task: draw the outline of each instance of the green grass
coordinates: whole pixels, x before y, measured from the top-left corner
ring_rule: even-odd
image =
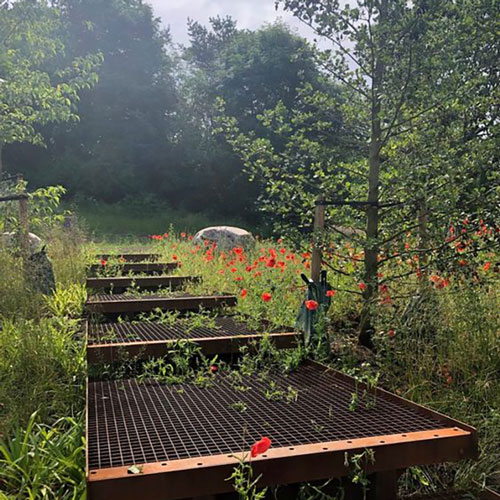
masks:
[[[246,228],[248,224],[238,217],[208,216],[204,214],[172,209],[167,205],[160,205],[156,203],[127,203],[113,204],[82,202],[76,205],[71,206],[72,211],[82,220],[90,232],[98,238],[104,237],[106,239],[130,236],[144,236],[154,234],[161,234],[169,230],[172,225],[186,231],[195,232],[203,228],[216,225],[229,225]]]

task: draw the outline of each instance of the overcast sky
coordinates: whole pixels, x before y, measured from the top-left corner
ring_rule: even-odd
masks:
[[[147,0],[153,7],[155,15],[161,18],[164,26],[170,28],[174,43],[181,43],[186,44],[188,40],[186,27],[188,17],[207,25],[209,17],[229,15],[235,19],[239,28],[255,29],[267,22],[272,22],[279,18],[299,31],[302,35],[312,39],[312,35],[309,29],[288,13],[275,10],[274,0]]]

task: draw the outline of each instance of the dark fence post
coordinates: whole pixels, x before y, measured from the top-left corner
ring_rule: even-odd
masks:
[[[22,255],[23,259],[25,263],[29,255],[29,233],[28,210],[28,194],[19,199],[19,221],[20,243]]]
[[[323,203],[323,198],[321,197],[317,199],[315,210],[313,244],[312,255],[311,276],[312,280],[318,282],[320,278],[322,263],[322,251],[321,247],[322,241],[322,237],[325,225],[325,206]]]

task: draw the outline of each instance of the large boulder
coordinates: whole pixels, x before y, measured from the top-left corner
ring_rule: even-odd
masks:
[[[203,229],[197,232],[192,240],[197,243],[202,243],[206,241],[217,244],[217,248],[224,250],[228,250],[237,247],[241,247],[247,249],[253,245],[255,240],[251,233],[243,229],[230,226],[216,226]]]
[[[18,238],[18,234],[14,232],[5,232],[0,235],[0,245],[10,248],[15,248],[18,243],[17,238]],[[29,247],[30,255],[40,250],[43,244],[42,239],[32,232],[28,233]]]

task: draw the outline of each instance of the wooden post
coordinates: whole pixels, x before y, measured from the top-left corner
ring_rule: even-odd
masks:
[[[29,255],[29,233],[28,210],[28,196],[27,194],[19,199],[19,227],[21,252],[25,263]]]
[[[321,248],[323,231],[325,226],[325,205],[321,204],[323,200],[322,198],[318,198],[315,210],[313,244],[312,254],[311,277],[314,282],[319,282],[322,264],[322,252]]]

